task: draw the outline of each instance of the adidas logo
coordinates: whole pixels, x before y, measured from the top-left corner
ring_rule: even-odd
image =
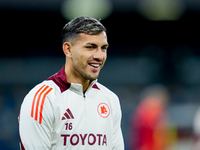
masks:
[[[70,119],[74,119],[74,117],[70,109],[68,108],[64,114],[64,117],[63,115],[62,120]]]

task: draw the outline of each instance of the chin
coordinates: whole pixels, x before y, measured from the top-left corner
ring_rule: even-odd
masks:
[[[98,75],[92,76],[90,75],[89,75],[85,76],[86,81],[87,80],[91,80],[92,81],[97,79],[98,77]]]
[[[90,77],[92,78],[88,79],[92,81],[97,79],[97,77]]]

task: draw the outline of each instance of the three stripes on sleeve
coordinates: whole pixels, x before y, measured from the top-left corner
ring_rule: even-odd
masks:
[[[33,99],[31,111],[31,117],[35,119],[37,122],[38,120],[38,116],[39,118],[39,123],[42,124],[42,118],[43,108],[46,96],[48,95],[46,94],[49,94],[53,88],[48,87],[50,86],[44,85],[35,93],[35,94]]]

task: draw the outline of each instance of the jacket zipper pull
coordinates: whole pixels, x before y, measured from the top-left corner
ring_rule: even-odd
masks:
[[[83,97],[86,98],[86,94],[85,96],[86,91],[83,91]]]

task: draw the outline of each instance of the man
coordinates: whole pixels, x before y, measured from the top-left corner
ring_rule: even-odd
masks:
[[[194,114],[193,127],[193,134],[194,138],[193,139],[194,141],[192,146],[193,148],[193,150],[200,150],[200,109],[199,107],[196,111],[195,116]]]
[[[63,50],[66,57],[66,62],[62,69],[56,74],[39,84],[30,91],[23,101],[20,112],[19,121],[20,146],[22,150],[93,150],[124,150],[124,144],[120,125],[121,119],[121,110],[118,97],[104,86],[97,82],[97,78],[101,69],[106,61],[108,44],[105,27],[98,20],[88,17],[80,17],[72,20],[64,26],[62,32]]]
[[[132,119],[130,137],[131,141],[130,145],[132,150],[164,150],[168,149],[171,143],[169,143],[169,139],[174,139],[170,137],[170,131],[168,125],[168,121],[166,113],[166,107],[168,103],[169,99],[169,94],[168,90],[165,86],[161,85],[152,85],[144,89],[141,94],[141,101],[133,115]]]

